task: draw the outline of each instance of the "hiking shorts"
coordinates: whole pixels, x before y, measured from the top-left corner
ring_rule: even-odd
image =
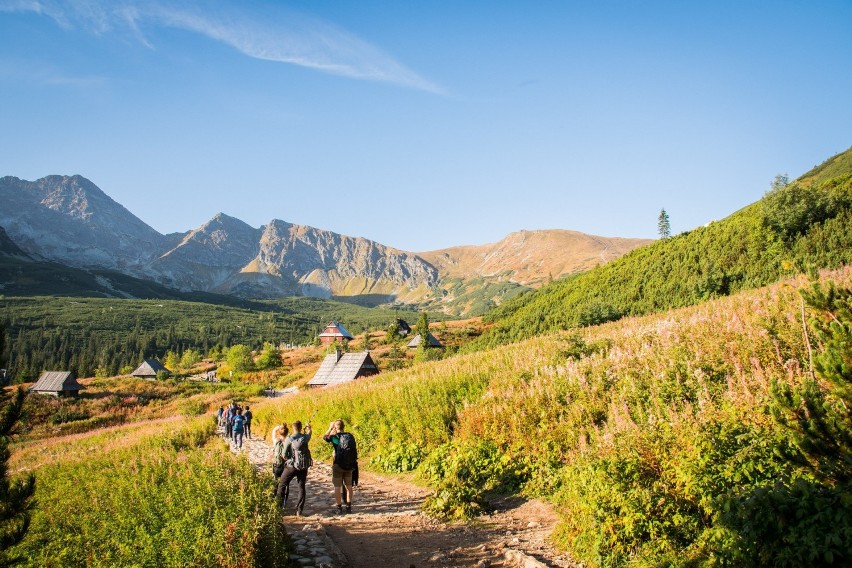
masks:
[[[337,464],[333,464],[332,469],[332,482],[334,487],[340,487],[345,484],[346,485],[351,486],[352,482],[352,476],[353,470],[346,470],[342,468]]]

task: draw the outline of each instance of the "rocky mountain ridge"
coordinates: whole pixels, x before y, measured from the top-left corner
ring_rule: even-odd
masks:
[[[75,267],[117,270],[134,277],[148,279],[182,291],[205,291],[251,298],[269,298],[295,295],[344,298],[371,305],[396,303],[429,304],[432,308],[460,297],[459,282],[465,282],[465,305],[454,309],[461,314],[471,309],[470,295],[492,294],[496,303],[507,288],[492,286],[498,281],[514,288],[539,285],[549,278],[582,270],[620,255],[648,241],[633,239],[609,239],[568,231],[521,231],[491,245],[460,247],[418,254],[389,247],[374,241],[274,219],[258,229],[221,212],[199,227],[182,234],[162,235],[135,216],[83,176],[48,176],[32,182],[9,176],[0,178],[0,200],[7,205],[0,212],[0,227],[4,227],[11,241],[27,254]],[[486,292],[483,281],[492,285]]]

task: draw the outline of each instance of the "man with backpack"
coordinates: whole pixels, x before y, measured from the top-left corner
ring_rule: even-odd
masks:
[[[311,427],[309,423],[305,428],[306,432],[302,434],[302,421],[295,421],[292,425],[293,433],[285,439],[283,449],[285,460],[285,467],[280,479],[276,495],[283,508],[286,507],[289,483],[295,477],[299,487],[299,495],[296,507],[296,516],[302,516],[305,502],[306,492],[305,487],[308,469],[313,463],[308,445],[311,437]]]
[[[251,439],[251,426],[253,415],[251,411],[249,406],[247,405],[243,416],[245,420],[245,435],[246,439]]]
[[[343,513],[343,505],[345,505],[347,514],[351,512],[353,471],[357,468],[357,450],[354,436],[350,433],[344,431],[344,421],[339,419],[331,423],[323,439],[333,445],[334,455],[332,470],[332,480],[334,487],[336,503],[339,515]],[[342,488],[345,488],[346,500],[342,500]]]

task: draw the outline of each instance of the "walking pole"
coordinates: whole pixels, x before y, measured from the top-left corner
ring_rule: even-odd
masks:
[[[313,418],[315,417],[318,412],[318,409],[315,409],[315,410],[309,418],[307,422],[306,421],[306,426],[310,426]]]

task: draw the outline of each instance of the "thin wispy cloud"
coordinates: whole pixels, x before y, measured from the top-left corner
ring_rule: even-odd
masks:
[[[133,0],[0,0],[0,12],[29,12],[47,16],[65,29],[83,29],[90,33],[104,35],[114,31],[125,32],[149,47],[155,47],[145,32],[155,27],[166,27],[191,31],[228,45],[249,57],[301,66],[354,79],[384,82],[438,94],[445,94],[441,87],[419,75],[370,43],[330,23],[266,3],[263,14],[252,3],[207,1],[194,3]]]
[[[5,79],[28,82],[32,84],[51,87],[96,88],[103,87],[108,81],[103,76],[71,75],[51,66],[32,61],[22,62],[13,62],[5,61],[0,63],[0,79]]]

